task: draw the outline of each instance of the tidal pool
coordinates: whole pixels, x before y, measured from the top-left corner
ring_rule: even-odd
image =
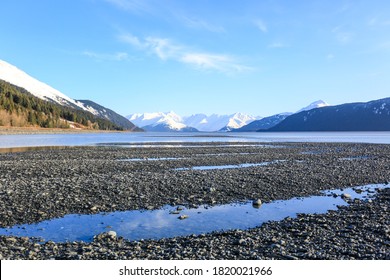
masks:
[[[121,211],[110,213],[102,213],[91,215],[70,214],[63,217],[34,224],[26,224],[5,228],[0,228],[0,235],[24,236],[40,238],[46,241],[52,240],[56,242],[77,241],[89,242],[93,240],[93,236],[106,231],[113,230],[120,236],[130,240],[151,239],[157,239],[195,234],[209,233],[215,231],[224,231],[234,229],[247,229],[256,227],[268,221],[278,221],[288,217],[295,217],[299,213],[325,213],[330,210],[337,210],[339,206],[348,204],[340,195],[348,193],[351,199],[368,199],[373,196],[378,188],[387,188],[389,185],[375,184],[345,189],[324,191],[322,196],[315,196],[273,201],[269,203],[263,203],[259,208],[253,207],[252,200],[245,203],[239,203],[215,206],[204,206],[194,209],[190,209],[167,206],[157,210],[143,210]],[[183,215],[189,216],[185,219],[178,219]]]
[[[275,161],[268,162],[254,163],[246,163],[234,165],[227,165],[207,166],[195,166],[191,167],[179,168],[173,169],[177,171],[194,170],[209,170],[230,169],[245,168],[257,166],[265,166],[274,163],[283,161],[281,160],[277,160]]]

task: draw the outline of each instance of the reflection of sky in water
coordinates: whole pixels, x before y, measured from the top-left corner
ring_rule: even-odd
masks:
[[[66,146],[89,145],[104,143],[141,143],[166,142],[176,143],[181,142],[277,142],[332,142],[377,143],[390,144],[390,132],[294,132],[262,133],[186,133],[159,133],[155,132],[139,133],[130,133],[123,132],[119,133],[98,133],[54,134],[11,135],[0,135],[0,148],[35,146]]]
[[[352,189],[336,190],[325,192],[326,196],[317,196],[265,203],[259,208],[254,208],[251,202],[243,204],[233,204],[210,207],[200,207],[196,209],[184,209],[177,215],[168,213],[176,207],[165,207],[159,210],[143,211],[138,210],[89,215],[66,215],[65,217],[30,225],[21,225],[10,228],[0,228],[0,235],[31,236],[40,237],[46,240],[52,240],[57,242],[78,240],[91,241],[94,235],[110,230],[116,231],[118,235],[130,240],[151,239],[198,234],[231,229],[246,229],[258,226],[265,222],[272,220],[277,221],[289,216],[294,218],[297,213],[324,213],[329,210],[337,210],[337,205],[348,205],[340,196],[336,197],[331,196],[334,192],[339,195],[346,193],[350,194],[352,199],[357,198],[366,198],[372,195],[374,188],[388,186],[380,185],[369,185],[358,188],[364,191],[359,194]],[[177,219],[181,215],[188,215],[189,218],[182,220]]]
[[[208,166],[195,166],[187,168],[179,168],[173,169],[177,171],[194,170],[202,170],[229,169],[245,168],[259,166],[265,166],[274,163],[283,161],[281,160],[277,161],[268,162],[256,163],[246,163],[234,165],[228,165]]]

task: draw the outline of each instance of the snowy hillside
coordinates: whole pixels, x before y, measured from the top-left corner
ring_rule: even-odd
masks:
[[[319,100],[317,101],[316,101],[301,109],[296,112],[297,113],[304,111],[308,111],[313,109],[318,108],[329,106],[329,104],[324,101],[320,100]]]
[[[132,114],[127,117],[131,122],[140,127],[148,131],[193,131],[193,129],[184,124],[182,117],[173,112],[158,112],[154,113],[138,113]]]
[[[96,110],[89,106],[84,106],[84,104],[73,99],[67,96],[59,91],[40,81],[32,77],[26,73],[14,66],[0,59],[0,79],[25,89],[35,96],[39,98],[47,101],[51,101],[57,103],[61,105],[73,107],[78,109],[82,109],[90,112],[97,116]]]
[[[221,115],[213,114],[209,116],[202,114],[198,114],[187,117],[184,118],[184,122],[189,126],[194,127],[200,131],[231,131],[232,129],[236,129],[241,127],[255,120],[260,119],[246,114],[238,113],[228,115]]]
[[[66,95],[50,86],[32,77],[23,71],[12,65],[0,59],[0,79],[18,87],[23,88],[33,95],[43,100],[55,103],[64,106],[82,110],[89,112],[98,117],[104,119],[106,119],[122,127],[127,130],[135,130],[137,129],[130,121],[111,110],[89,100],[83,100],[81,101],[72,99]]]
[[[159,113],[153,113],[133,114],[128,116],[127,118],[136,125],[150,131],[153,128],[159,128],[163,124],[165,124],[164,132],[168,126],[171,130],[180,131],[194,129],[200,131],[210,132],[215,131],[229,131],[235,128],[239,128],[259,118],[257,118],[244,114],[238,113],[230,115],[219,115],[215,114],[208,116],[204,114],[197,114],[187,117],[181,117],[173,112],[165,113],[157,112]],[[156,132],[156,129],[152,130]]]

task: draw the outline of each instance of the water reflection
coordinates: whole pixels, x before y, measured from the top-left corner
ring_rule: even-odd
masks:
[[[273,143],[278,142],[342,142],[365,143],[377,143],[390,144],[390,132],[294,132],[260,133],[255,132],[247,133],[159,133],[155,132],[139,133],[119,132],[117,133],[80,133],[58,134],[10,135],[0,135],[0,147],[48,146],[69,146],[92,145],[103,143],[149,143],[164,142],[177,143],[196,142],[200,143],[209,142],[269,142]]]
[[[267,162],[255,163],[246,163],[234,165],[228,165],[208,166],[196,166],[183,168],[179,168],[173,169],[177,171],[196,170],[212,170],[231,169],[246,168],[250,167],[261,166],[265,166],[270,164],[280,162],[285,160],[278,160],[276,161]]]
[[[368,185],[360,187],[341,190],[333,190],[324,192],[325,196],[316,196],[275,201],[262,204],[260,208],[253,207],[251,202],[240,204],[230,204],[211,207],[203,206],[196,209],[184,209],[177,212],[177,207],[165,207],[159,210],[145,211],[134,210],[90,215],[79,215],[73,214],[60,218],[29,225],[22,225],[0,229],[0,235],[8,235],[37,237],[58,242],[71,241],[91,241],[94,235],[110,230],[116,231],[118,235],[130,240],[151,239],[160,239],[166,237],[171,237],[207,233],[232,229],[246,229],[255,227],[272,220],[277,221],[289,217],[294,217],[299,213],[324,213],[330,210],[337,210],[338,205],[347,205],[346,201],[341,198],[341,194],[348,193],[352,199],[367,199],[375,193],[375,189],[389,187],[385,185]],[[188,215],[187,219],[182,220],[178,219],[179,215]],[[171,214],[173,211],[180,214]]]
[[[58,150],[65,149],[68,147],[66,146],[37,146],[35,147],[20,147],[4,148],[0,148],[0,153],[13,153],[24,152],[32,151],[51,150]]]

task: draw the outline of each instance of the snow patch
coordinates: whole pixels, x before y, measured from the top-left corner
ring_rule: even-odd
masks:
[[[0,59],[0,79],[17,86],[23,88],[35,96],[43,100],[49,101],[65,106],[73,106],[78,108],[92,113],[95,115],[99,114],[92,107],[86,106],[81,102],[75,100],[67,96],[61,92],[42,82],[32,77],[23,71],[12,65]]]
[[[296,112],[297,113],[304,111],[308,111],[313,109],[318,108],[329,106],[329,104],[322,100],[318,100],[301,109]]]

